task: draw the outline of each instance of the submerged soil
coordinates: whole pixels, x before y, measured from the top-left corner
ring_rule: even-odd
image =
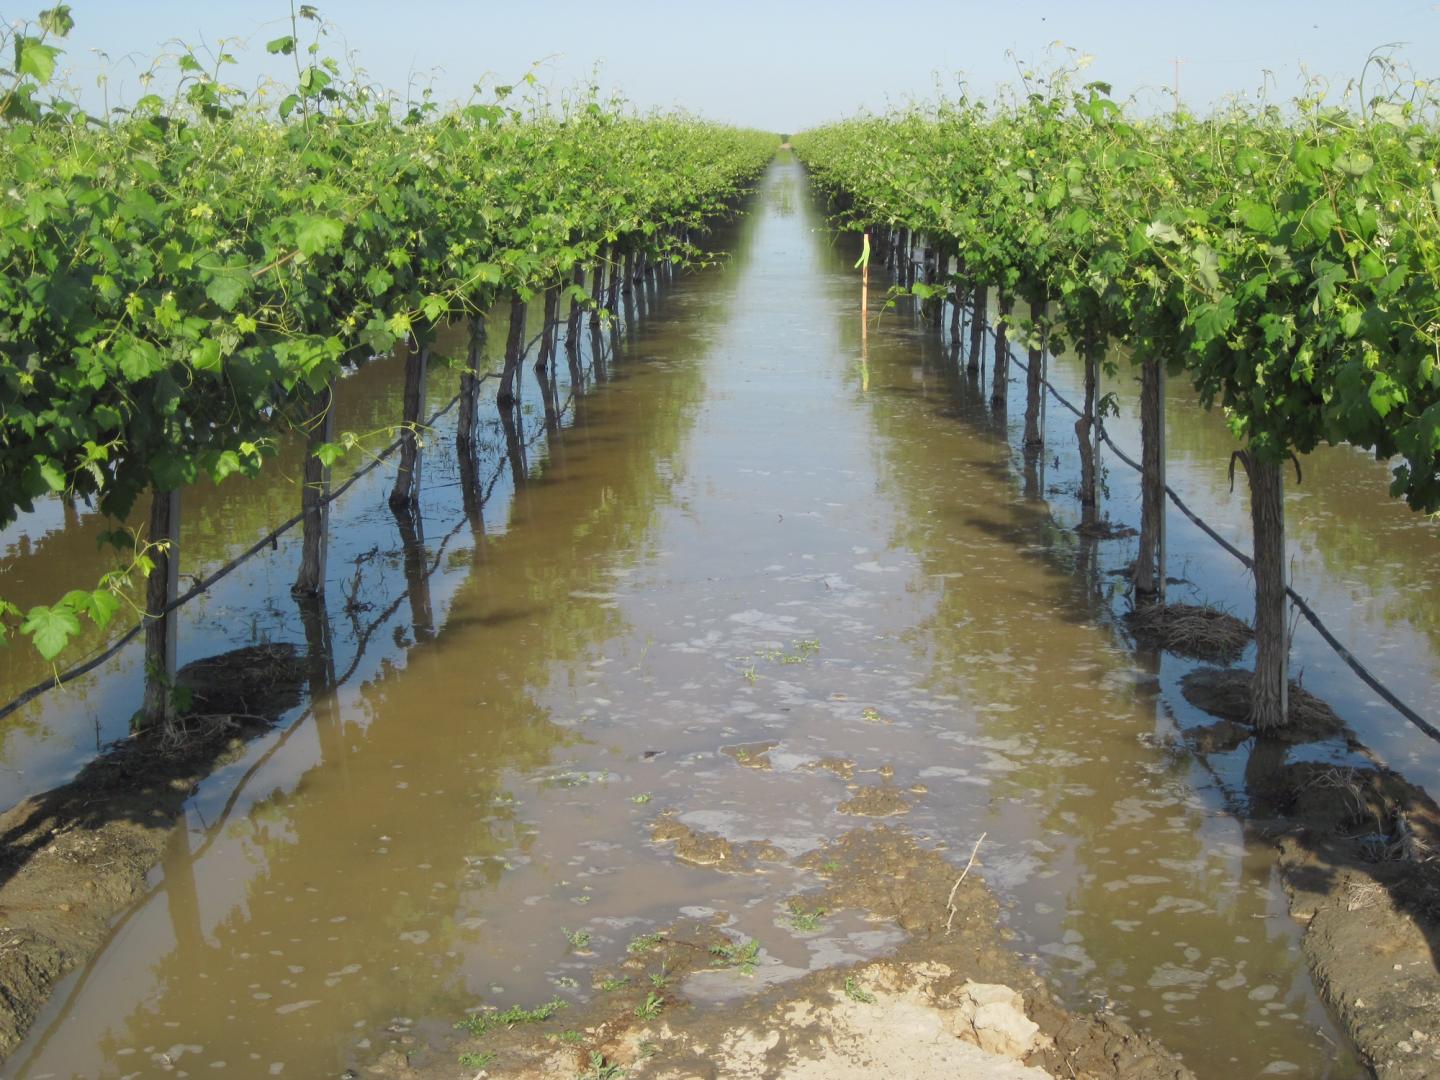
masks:
[[[564,1010],[530,1006],[474,1014],[468,1021],[472,1033],[447,1054],[417,1048],[408,1033],[356,1075],[387,1080],[447,1080],[478,1075],[545,1078],[608,1076],[678,1080],[693,1078],[863,1078],[882,1071],[916,1080],[1035,1080],[1052,1077],[1182,1080],[1194,1075],[1154,1042],[1111,1017],[1074,1017],[1056,1004],[1042,980],[1018,960],[1000,928],[998,904],[979,879],[896,828],[856,828],[795,862],[812,875],[815,888],[790,899],[793,920],[805,926],[849,912],[904,929],[905,941],[886,959],[830,968],[764,988],[773,960],[754,945],[724,932],[724,912],[704,921],[679,919],[661,931],[632,939],[623,964],[593,973],[597,994],[588,1005]],[[757,990],[717,1007],[691,997],[690,990],[724,983],[742,993],[749,981]]]
[[[174,837],[183,806],[203,777],[238,757],[248,740],[268,729],[272,721],[299,702],[302,667],[293,647],[262,644],[196,662],[177,672],[177,683],[191,692],[191,709],[170,735],[157,730],[138,733],[94,760],[72,782],[25,800],[0,815],[0,1055],[1,1060],[15,1049],[59,979],[105,943],[113,918],[145,892],[146,878]]]

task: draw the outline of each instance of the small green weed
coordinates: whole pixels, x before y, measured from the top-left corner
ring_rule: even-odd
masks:
[[[789,924],[792,929],[801,932],[811,932],[819,929],[823,918],[827,913],[826,909],[818,908],[812,911],[807,911],[799,907],[792,909],[789,919]]]
[[[600,990],[606,992],[612,992],[626,987],[630,981],[628,976],[620,976],[616,977],[608,977],[601,980],[597,985]]]
[[[605,782],[607,773],[601,772],[568,771],[552,775],[541,781],[542,786],[552,788],[575,788],[597,783]]]
[[[651,793],[642,793],[631,797],[631,802],[637,805],[643,805],[651,801],[652,797]]]
[[[646,999],[635,1008],[634,1012],[637,1017],[646,1020],[651,1020],[658,1017],[663,1008],[664,1000],[662,996],[652,991],[648,993]]]
[[[831,859],[824,862],[821,866],[821,870],[826,873],[831,874],[838,873],[842,867],[839,861]]]
[[[642,935],[632,940],[627,947],[627,951],[633,954],[640,954],[652,951],[660,946],[663,940],[662,936],[659,932]]]
[[[793,642],[796,652],[790,653],[780,649],[763,650],[760,654],[761,658],[770,662],[785,665],[794,665],[803,664],[820,650],[820,644],[818,640],[810,639],[804,639]]]
[[[567,1030],[558,1034],[556,1038],[560,1043],[570,1045],[577,1044],[583,1042],[584,1038],[583,1034],[576,1030]]]
[[[882,722],[882,717],[878,710],[873,707],[867,707],[862,710],[861,716],[865,721],[873,723],[878,723]]]
[[[487,1069],[496,1059],[496,1055],[491,1052],[467,1052],[459,1055],[458,1063],[466,1068],[481,1069]]]
[[[581,1074],[578,1080],[621,1080],[625,1075],[625,1070],[618,1063],[608,1062],[602,1054],[596,1051],[590,1051],[588,1070]]]
[[[711,947],[710,954],[719,962],[718,966],[734,968],[747,976],[752,976],[758,963],[759,942],[753,939],[741,944],[728,943]]]
[[[843,984],[843,991],[850,999],[863,1004],[873,1004],[876,1000],[874,996],[860,987],[853,976],[847,976]]]
[[[519,1006],[513,1006],[503,1011],[478,1013],[458,1022],[455,1027],[465,1029],[475,1036],[481,1036],[499,1027],[510,1027],[521,1024],[542,1022],[568,1006],[568,1002],[560,998],[556,998],[535,1008],[527,1010]]]
[[[581,950],[585,949],[590,945],[592,938],[591,932],[584,929],[572,931],[562,927],[562,933],[573,948]]]

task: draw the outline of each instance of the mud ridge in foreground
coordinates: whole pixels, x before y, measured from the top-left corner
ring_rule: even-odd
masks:
[[[406,1037],[354,1075],[373,1080],[469,1080],[477,1075],[524,1078],[619,1077],[660,1080],[784,1077],[794,1080],[858,1080],[888,1073],[918,1080],[966,1077],[982,1080],[1038,1080],[1045,1077],[1144,1080],[1182,1080],[1194,1075],[1157,1043],[1112,1017],[1069,1015],[1006,944],[997,901],[976,874],[966,872],[897,827],[857,827],[793,863],[814,875],[816,888],[790,900],[794,913],[856,911],[905,930],[907,940],[886,958],[818,971],[719,1006],[693,1001],[686,991],[698,979],[762,980],[767,958],[757,945],[728,936],[723,913],[709,920],[678,919],[661,931],[633,940],[623,963],[593,972],[593,1000],[572,1010],[519,1005],[505,1011],[477,1012],[464,1021],[471,1034],[446,1051],[421,1048]]]

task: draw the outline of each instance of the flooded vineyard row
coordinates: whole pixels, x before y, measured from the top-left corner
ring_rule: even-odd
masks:
[[[1014,446],[1023,393],[996,416],[980,381],[954,364],[944,336],[876,289],[862,314],[851,246],[828,233],[799,166],[782,156],[732,231],[714,239],[731,257],[658,289],[621,336],[606,382],[576,396],[565,423],[547,437],[529,384],[524,422],[535,439],[522,460],[493,428],[484,513],[465,507],[448,418],[426,448],[420,512],[408,533],[385,508],[383,469],[336,503],[325,633],[334,684],[196,788],[148,892],[118,920],[93,961],[66,979],[10,1065],[13,1076],[336,1075],[391,1048],[446,1056],[454,1022],[478,1007],[584,1001],[604,993],[593,978],[640,937],[682,918],[724,917],[725,932],[760,943],[754,973],[692,976],[684,990],[703,1009],[827,966],[888,954],[904,934],[839,911],[800,931],[788,901],[815,886],[798,861],[875,816],[962,864],[984,835],[975,869],[998,896],[1012,943],[1071,1008],[1104,1011],[1157,1038],[1202,1076],[1358,1076],[1364,1071],[1319,1002],[1266,844],[1249,842],[1230,804],[1244,789],[1240,756],[1194,757],[1180,735],[1202,720],[1176,689],[1191,664],[1133,647],[1116,620],[1132,542],[1076,536],[1070,423],[1051,412],[1043,474],[1028,497]],[[1433,527],[1388,504],[1377,465],[1336,450],[1320,456],[1291,496],[1296,584],[1421,711],[1435,712],[1440,582]],[[67,777],[96,745],[120,735],[140,681],[135,658],[124,655],[90,679],[13,717],[3,747],[9,802]],[[196,657],[263,640],[308,645],[287,592],[299,543],[248,563],[185,613],[184,648]],[[1223,486],[1224,427],[1178,393],[1170,398],[1171,482],[1231,536],[1242,536],[1244,516]],[[260,482],[197,492],[185,573],[225,557],[288,514],[294,487]],[[1438,761],[1302,632],[1296,663],[1373,749],[1421,783]],[[69,559],[86,566],[92,526],[55,508],[6,545],[18,581],[42,593]],[[1245,576],[1202,538],[1176,527],[1170,565],[1187,595],[1245,613]],[[340,427],[383,426],[397,406],[393,363],[342,384]],[[1105,511],[1125,522],[1136,518],[1134,478],[1107,465]],[[1062,356],[1051,371],[1073,388],[1077,369]],[[36,676],[7,668],[7,689]]]

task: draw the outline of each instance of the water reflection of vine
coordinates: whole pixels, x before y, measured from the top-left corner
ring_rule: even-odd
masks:
[[[997,362],[1004,350],[1006,363],[1015,362],[1027,376],[1026,438],[1022,446],[1022,495],[1027,499],[1044,500],[1047,457],[1042,432],[1046,431],[1046,408],[1049,398],[1082,419],[1086,415],[1063,395],[1047,376],[1048,349],[1043,346],[1029,348],[1028,363],[1020,360],[1010,349],[1003,323],[999,328],[984,325],[985,308],[977,291],[972,326],[971,363],[979,356],[979,342],[987,333],[994,342]],[[1440,729],[1403,701],[1377,677],[1331,632],[1305,598],[1287,583],[1284,592],[1297,611],[1356,676],[1404,718],[1430,738],[1440,743]],[[1161,487],[1166,497],[1193,525],[1252,572],[1254,561],[1201,518],[1162,478]],[[1139,473],[1144,468],[1115,443],[1099,419],[1094,426],[1094,461],[1099,472],[1099,446],[1108,445],[1119,460]],[[896,268],[897,288],[914,279],[913,253],[908,268],[903,263]],[[1159,570],[1162,582],[1165,578],[1164,543],[1162,530]]]
[[[312,718],[315,722],[317,738],[325,763],[343,762],[340,710],[336,692],[355,675],[376,632],[389,623],[408,599],[414,612],[428,607],[428,582],[441,567],[446,549],[468,524],[477,538],[484,535],[482,511],[508,468],[514,469],[514,452],[522,453],[549,433],[542,427],[532,434],[523,447],[507,448],[483,487],[462,482],[465,493],[479,496],[464,508],[459,520],[441,539],[432,557],[426,561],[419,526],[401,527],[401,540],[406,549],[406,588],[366,625],[356,642],[356,650],[343,674],[335,675],[334,639],[324,599],[296,597],[309,653],[307,661],[310,701],[306,708],[272,740],[235,781],[214,821],[202,823],[202,840],[192,846],[187,828],[174,829],[172,838],[174,861],[166,864],[192,868],[221,837],[250,783]],[[199,918],[194,881],[183,872],[167,875],[136,899],[114,923],[111,934],[117,934],[160,893],[165,893],[172,918],[196,927]],[[77,975],[60,1013],[64,1014],[77,1001],[105,952],[95,953]],[[561,406],[561,413],[574,410],[581,397],[573,386]],[[468,457],[471,467],[476,464],[473,453],[460,455],[462,474]],[[427,597],[423,602],[413,595],[418,584]],[[186,940],[202,940],[197,931]],[[415,645],[423,639],[417,628]],[[453,399],[442,413],[455,405]],[[433,625],[426,632],[433,637]]]
[[[67,684],[91,672],[112,658],[141,634],[145,623],[137,623],[118,637],[64,671],[29,687],[0,708],[0,720],[34,700],[47,691]],[[195,579],[191,588],[178,595],[164,607],[164,614],[172,613],[193,599],[207,592],[241,565],[267,548],[274,549],[280,538],[304,520],[304,513],[294,515],[270,531],[235,557],[206,576]],[[398,438],[374,455],[373,459],[328,493],[322,501],[327,507],[404,446],[404,437]],[[618,331],[607,344],[600,335],[597,323],[591,340],[592,368],[596,382],[601,381],[607,346],[611,352],[619,346]],[[458,394],[432,414],[423,426],[430,428],[459,404],[463,396]],[[564,406],[557,409],[556,427],[573,397],[574,390]],[[525,347],[526,354],[543,335],[537,335]],[[480,377],[479,384],[498,376],[492,372]],[[576,356],[572,361],[572,372],[580,366]]]
[[[1358,677],[1406,719],[1431,739],[1440,741],[1440,730],[1400,699],[1387,687],[1336,638],[1303,597],[1288,583],[1284,591],[1299,613]],[[1197,528],[1248,569],[1253,569],[1253,560],[1226,539],[1189,507],[1167,483],[1164,488],[1165,495]],[[1098,440],[1109,446],[1118,458],[1133,469],[1140,472],[1141,466],[1116,445],[1101,425]],[[1081,412],[1042,375],[1040,382],[1059,403],[1078,416]]]

